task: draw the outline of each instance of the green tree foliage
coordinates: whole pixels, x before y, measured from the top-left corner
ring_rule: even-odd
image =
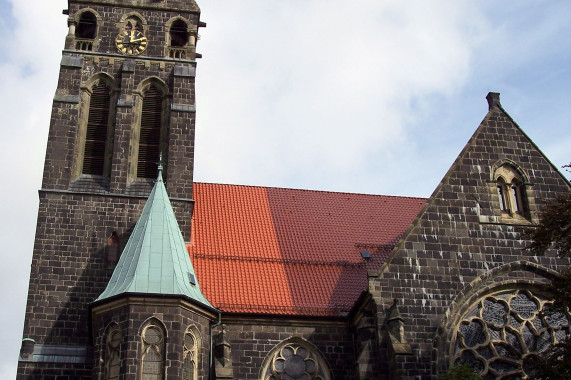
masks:
[[[481,380],[482,378],[476,373],[474,369],[467,364],[462,364],[464,365],[458,366],[459,365],[452,366],[444,373],[440,374],[437,379],[440,380]]]
[[[558,256],[562,258],[571,258],[571,193],[558,196],[555,201],[549,202],[540,213],[538,226],[525,229],[521,236],[525,239],[532,241],[527,248],[536,255],[544,255],[548,249],[554,248],[557,252]],[[567,337],[542,354],[542,358],[536,361],[531,378],[549,380],[571,379],[571,338]],[[560,276],[555,278],[546,286],[546,290],[553,295],[554,303],[547,313],[568,313],[571,308],[571,268],[567,268]],[[569,163],[565,168],[571,168]]]
[[[539,215],[539,225],[536,227],[527,228],[522,235],[523,238],[531,240],[531,244],[528,247],[535,255],[543,255],[546,251],[552,247],[556,249],[560,257],[571,257],[571,193],[559,195],[556,200],[548,203]]]

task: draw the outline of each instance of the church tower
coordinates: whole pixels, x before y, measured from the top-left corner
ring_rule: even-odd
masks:
[[[187,313],[190,307],[181,305],[196,300],[184,293],[180,297],[182,320],[193,319],[194,325],[178,326],[179,321],[166,320],[154,297],[135,300],[149,305],[147,317],[144,310],[137,309],[147,325],[124,327],[120,317],[104,315],[101,304],[108,311],[117,307],[106,303],[131,294],[118,292],[104,301],[100,297],[109,284],[158,177],[174,213],[182,241],[189,242],[191,229],[195,118],[195,81],[198,29],[206,25],[200,21],[200,9],[193,0],[69,0],[67,10],[69,30],[62,56],[58,85],[54,97],[40,199],[22,345],[18,368],[18,378],[120,379],[135,379],[141,376],[136,357],[120,356],[121,360],[110,365],[102,362],[118,353],[118,347],[136,351],[141,346],[156,348],[152,335],[158,332],[163,334],[166,353],[172,349],[173,335],[169,329],[179,329],[181,342],[186,338],[186,327],[194,336],[203,335],[217,312],[207,303],[195,302],[193,313]],[[158,379],[182,378],[182,369],[166,369],[163,365]],[[200,340],[205,348],[211,343],[207,335]],[[149,354],[147,362],[151,368],[155,357]],[[189,273],[183,273],[187,281],[195,280]],[[137,334],[143,337],[136,342],[133,337]],[[182,352],[175,359],[183,362]],[[197,374],[201,376],[206,369],[199,369]]]

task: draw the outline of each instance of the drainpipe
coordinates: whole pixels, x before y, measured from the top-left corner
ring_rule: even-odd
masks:
[[[210,380],[214,380],[214,376],[215,371],[213,367],[214,354],[214,350],[213,331],[214,329],[222,324],[221,317],[221,313],[219,310],[218,315],[218,322],[210,327],[210,343],[209,364],[209,378]]]

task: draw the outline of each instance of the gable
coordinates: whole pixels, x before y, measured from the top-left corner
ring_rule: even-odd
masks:
[[[458,351],[453,344],[458,325],[446,324],[451,320],[462,320],[464,311],[473,305],[468,302],[479,302],[483,296],[509,288],[518,289],[532,289],[549,278],[544,275],[569,265],[569,260],[556,258],[551,255],[544,257],[533,256],[526,248],[529,242],[520,239],[520,230],[536,221],[537,213],[545,202],[571,190],[570,184],[525,134],[500,105],[498,94],[489,94],[490,110],[429,199],[422,211],[382,267],[377,276],[369,278],[374,300],[380,305],[378,325],[384,324],[385,310],[395,299],[402,301],[400,309],[405,321],[405,335],[416,351],[415,358],[436,355],[431,363],[423,363],[425,374],[436,373],[435,362],[442,370],[457,360]],[[500,178],[511,186],[504,189],[514,192],[507,195],[514,197],[518,194],[516,186],[521,186],[527,198],[529,214],[501,207],[497,180]],[[523,270],[498,270],[515,267]],[[472,293],[480,297],[473,300]]]

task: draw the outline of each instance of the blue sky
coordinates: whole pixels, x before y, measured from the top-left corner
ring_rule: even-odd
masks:
[[[441,0],[398,0],[293,0],[287,1],[229,0],[199,2],[207,28],[201,29],[198,50],[204,57],[198,62],[197,85],[197,127],[195,180],[199,181],[428,197],[487,112],[485,97],[489,91],[501,92],[502,105],[558,168],[571,161],[571,25],[571,4],[568,0],[554,1],[519,0],[515,2]],[[4,245],[0,275],[2,293],[0,319],[5,328],[0,349],[0,378],[13,378],[20,344],[38,200],[52,99],[57,82],[58,65],[67,31],[64,0],[0,0],[0,68],[4,74],[0,89],[1,135],[0,143],[1,175],[6,180],[0,191],[0,239]]]

